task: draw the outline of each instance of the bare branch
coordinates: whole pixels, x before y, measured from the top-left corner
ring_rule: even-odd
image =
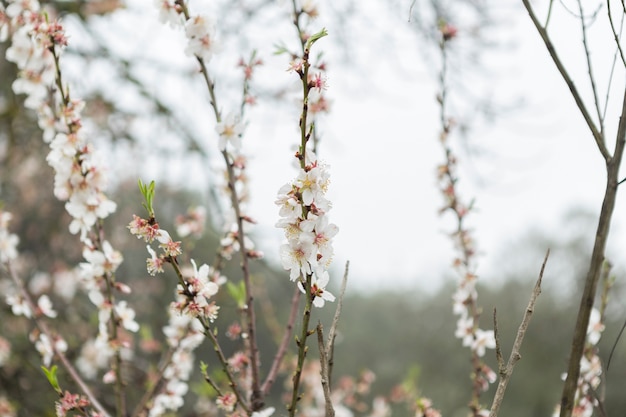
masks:
[[[347,284],[349,269],[349,261],[346,261],[345,268],[339,295],[338,300],[337,306],[333,320],[330,329],[326,346],[326,353],[328,357],[328,365],[329,369],[328,373],[329,381],[329,387],[331,383],[332,370],[334,362],[334,345],[336,334],[337,327],[343,304]]]
[[[582,34],[582,41],[585,54],[589,78],[594,100],[596,111],[598,118],[598,122],[600,126],[600,133],[604,138],[604,122],[603,113],[600,107],[600,103],[595,80],[595,77],[593,73],[589,46],[587,36],[587,25],[581,0],[578,0],[578,5],[580,14],[580,18]],[[594,14],[594,16],[598,14],[599,8]]]
[[[54,341],[53,333],[44,321],[36,317],[34,313],[36,310],[36,305],[33,301],[30,295],[26,289],[22,280],[17,274],[9,262],[6,265],[12,280],[19,289],[21,294],[33,313],[32,319],[37,327],[43,334],[47,335],[51,343],[54,352],[61,362],[66,370],[70,375],[72,380],[77,384],[83,393],[89,400],[92,406],[101,414],[105,417],[110,417],[110,415],[98,400],[84,380],[80,376],[77,371],[67,358],[63,352],[58,349]]]
[[[335,411],[332,403],[330,389],[329,364],[327,352],[324,346],[324,340],[322,324],[319,321],[316,329],[318,338],[318,343],[320,354],[320,359],[321,369],[320,367],[321,381],[324,395],[325,407],[325,417],[335,417]]]
[[[606,146],[604,138],[601,132],[596,126],[587,108],[574,83],[564,65],[560,59],[545,28],[539,22],[528,0],[522,0],[523,3],[531,19],[542,39],[554,63],[562,77],[566,83],[580,111],[584,118],[605,161],[609,161],[611,156]]]
[[[626,59],[620,43],[620,38],[615,28],[614,23],[612,17],[611,9],[610,0],[607,0],[607,9],[608,17],[610,24],[611,28],[618,51],[624,67],[626,67]],[[621,34],[621,26],[623,23],[623,14],[622,16],[622,24],[620,24],[620,36]]]
[[[537,299],[541,292],[541,285],[545,268],[549,255],[550,251],[548,250],[543,261],[540,271],[538,280],[535,285],[523,317],[517,332],[517,335],[510,355],[506,367],[500,369],[500,379],[492,405],[489,417],[497,417],[507,386],[512,374],[514,366],[521,358],[520,349],[533,313]],[[496,353],[500,353],[498,359],[499,365],[503,363],[499,347]],[[494,311],[494,323],[496,331],[497,330],[495,310]],[[497,348],[499,345],[499,339],[496,337]]]
[[[261,388],[263,395],[268,395],[272,385],[275,381],[283,359],[286,353],[289,341],[290,341],[298,311],[299,300],[301,295],[299,288],[296,286],[292,297],[291,308],[287,324],[283,336],[276,353],[268,374]]]
[[[568,365],[567,377],[563,388],[560,417],[571,417],[573,408],[578,379],[580,372],[580,361],[583,355],[590,315],[594,302],[597,286],[604,261],[604,254],[609,232],[611,220],[614,210],[618,185],[618,175],[626,141],[626,89],[624,95],[621,115],[615,145],[614,156],[608,159],[606,164],[607,174],[607,184],[597,228],[594,246],[577,317]]]

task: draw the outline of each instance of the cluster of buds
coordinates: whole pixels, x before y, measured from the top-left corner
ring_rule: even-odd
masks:
[[[329,292],[325,288],[329,280],[328,268],[332,260],[333,252],[332,240],[338,231],[338,227],[328,221],[327,213],[332,206],[325,196],[329,183],[328,165],[318,161],[313,151],[307,151],[307,163],[294,180],[280,188],[276,203],[280,208],[279,214],[281,218],[277,223],[277,227],[284,229],[287,243],[281,245],[280,252],[283,267],[290,272],[290,280],[298,282],[300,289],[304,292],[304,284],[306,277],[311,276],[311,295],[315,306],[322,307],[326,301],[334,301],[335,297]]]

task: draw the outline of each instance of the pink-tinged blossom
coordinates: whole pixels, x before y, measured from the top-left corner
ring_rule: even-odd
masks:
[[[9,33],[10,20],[8,15],[7,15],[3,5],[4,4],[0,3],[0,42],[4,42],[8,39]]]
[[[161,23],[168,24],[174,28],[182,26],[184,19],[179,5],[175,4],[175,2],[171,0],[154,0],[154,5],[158,8],[159,14],[159,20]]]
[[[156,252],[148,245],[146,247],[151,257],[146,260],[148,273],[153,276],[157,273],[164,273],[163,267],[164,261],[161,257],[157,256]]]
[[[138,239],[143,238],[145,242],[152,243],[154,239],[156,239],[161,236],[161,230],[159,227],[158,223],[147,220],[139,217],[133,214],[133,219],[127,227],[129,228],[131,234],[136,235]]]
[[[71,411],[83,409],[91,404],[87,398],[86,398],[77,394],[72,394],[68,391],[65,391],[60,400],[55,403],[55,409],[57,417],[65,417],[67,413]]]
[[[216,125],[216,130],[219,136],[219,141],[218,145],[220,150],[225,151],[229,143],[235,150],[239,151],[242,145],[241,140],[245,127],[239,115],[231,112]]]
[[[216,405],[221,409],[227,412],[233,412],[237,401],[235,394],[231,393],[227,393],[219,397],[216,400]]]
[[[294,244],[283,244],[280,248],[280,254],[283,268],[290,271],[290,281],[296,281],[302,274],[306,275],[312,273],[311,265],[317,266],[317,264],[313,245],[309,243],[298,242]]]
[[[217,49],[217,44],[215,38],[215,26],[211,19],[207,16],[203,15],[194,16],[185,22],[185,34],[188,40],[188,43],[185,49],[185,53],[190,56],[194,55],[199,58],[208,61],[210,60]]]
[[[160,243],[159,247],[162,249],[166,256],[176,257],[182,253],[181,245],[181,241],[174,241],[166,230],[160,229],[156,235],[156,238]]]
[[[494,334],[494,330],[487,330],[477,329],[474,334],[474,339],[472,343],[471,348],[480,357],[484,356],[486,348],[493,349],[496,347],[496,343]]]
[[[601,313],[596,309],[594,307],[591,311],[589,321],[587,333],[587,342],[594,346],[599,342],[601,335],[606,326],[602,322]]]
[[[323,271],[320,273],[316,273],[312,275],[311,280],[311,295],[313,298],[313,305],[319,308],[323,307],[326,301],[332,302],[335,301],[335,296],[325,289],[329,281],[329,275],[327,271]],[[299,281],[298,286],[301,292],[305,293],[305,288],[301,281]]]

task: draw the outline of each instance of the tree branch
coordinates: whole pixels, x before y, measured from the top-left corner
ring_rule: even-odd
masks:
[[[602,133],[596,126],[587,108],[574,83],[564,65],[558,56],[554,47],[546,30],[538,20],[528,0],[522,0],[523,3],[532,21],[545,44],[552,59],[559,72],[566,83],[580,111],[584,118],[605,161],[609,161],[611,156],[606,146]]]
[[[613,157],[608,159],[606,164],[607,174],[607,181],[605,194],[600,215],[589,269],[586,278],[577,318],[569,359],[567,377],[563,388],[560,417],[571,417],[574,404],[575,396],[580,369],[580,361],[583,354],[590,314],[593,306],[597,287],[604,259],[604,254],[612,216],[614,210],[618,185],[618,175],[626,140],[626,90],[625,92]]]
[[[517,334],[508,362],[505,367],[501,352],[495,309],[494,310],[494,330],[496,338],[496,351],[499,367],[500,380],[493,400],[489,417],[497,417],[503,398],[514,368],[516,364],[521,358],[520,349],[531,319],[537,299],[541,292],[541,285],[545,268],[549,255],[550,251],[548,250],[543,261],[540,271],[538,280],[535,285],[523,317],[518,329]]]

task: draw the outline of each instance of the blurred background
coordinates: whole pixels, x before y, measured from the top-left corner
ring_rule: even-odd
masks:
[[[467,219],[478,246],[479,303],[483,306],[482,328],[491,328],[491,313],[496,307],[504,352],[507,356],[547,248],[551,250],[541,295],[500,415],[510,416],[549,415],[558,401],[582,282],[586,273],[604,186],[603,162],[566,87],[555,70],[520,1],[431,0],[319,1],[313,30],[326,26],[330,36],[318,42],[328,66],[330,112],[318,120],[320,158],[331,164],[330,219],[341,228],[336,240],[332,290],[336,293],[345,262],[350,261],[349,282],[336,353],[336,375],[357,375],[368,368],[377,375],[368,396],[389,395],[395,384],[411,383],[447,416],[466,416],[470,390],[470,353],[453,337],[455,328],[451,297],[457,279],[451,267],[455,252],[448,234],[454,230],[453,218],[438,215],[443,202],[436,183],[436,169],[443,161],[437,100],[440,66],[438,26],[442,20],[458,27],[458,35],[449,44],[449,113],[458,123],[451,144],[459,159],[459,188],[466,201],[475,200],[475,209]],[[194,205],[207,207],[207,231],[188,254],[199,262],[212,262],[218,246],[224,217],[222,166],[208,95],[192,59],[185,56],[183,34],[159,23],[153,2],[108,0],[58,1],[44,2],[61,14],[71,40],[62,64],[73,95],[86,100],[85,125],[109,170],[110,194],[119,207],[106,224],[107,236],[126,258],[117,275],[134,288],[133,305],[143,326],[141,339],[163,343],[160,328],[167,322],[165,306],[172,298],[173,284],[146,276],[144,245],[121,227],[142,211],[136,179],[157,180],[157,212],[164,228],[174,230],[173,220]],[[259,222],[251,236],[266,258],[253,264],[255,286],[263,295],[261,345],[263,365],[268,366],[289,307],[292,287],[277,255],[284,233],[274,226],[279,214],[274,202],[278,189],[295,175],[292,159],[297,145],[299,107],[296,75],[288,73],[288,57],[274,54],[278,44],[296,48],[297,38],[290,21],[289,1],[238,0],[191,3],[190,8],[215,15],[221,48],[210,64],[224,114],[239,105],[242,74],[236,63],[255,51],[264,64],[256,70],[252,84],[258,104],[248,110],[244,149],[249,158],[249,212]],[[33,293],[49,289],[36,286],[44,273],[58,281],[82,259],[77,239],[67,233],[69,219],[62,204],[52,196],[52,177],[35,115],[22,107],[23,98],[10,90],[17,71],[13,64],[0,59],[0,196],[3,207],[14,214],[13,229],[20,237],[21,267]],[[12,357],[0,370],[0,394],[5,394],[19,409],[19,416],[53,415],[54,393],[39,372],[40,359],[28,339],[29,321],[11,316],[9,306],[0,306],[0,335],[12,342]],[[620,414],[626,407],[622,386],[626,379],[626,347],[617,337],[625,320],[623,202],[620,196],[607,252],[617,278],[611,297],[600,353],[604,363],[617,340],[605,388],[607,414]],[[555,41],[587,99],[591,99],[577,19],[564,3],[554,8],[551,26]],[[82,296],[67,295],[68,288],[55,288],[54,300],[61,317],[54,322],[61,331],[72,329],[70,357],[79,353],[80,336],[88,333],[94,312]],[[609,76],[613,54],[604,19],[596,19],[590,41],[596,62],[599,91],[610,91]],[[607,130],[615,132],[620,108],[612,106],[615,96],[608,94]],[[221,317],[225,327],[236,318],[236,306],[223,295]],[[159,358],[148,347],[134,372],[141,373]],[[224,273],[233,281],[240,279],[236,261]],[[198,357],[210,363],[213,353],[209,347],[198,349]],[[191,402],[179,415],[196,415]],[[191,398],[208,390],[200,382]],[[327,320],[332,311],[325,309],[315,316]],[[497,369],[491,352],[486,361]],[[550,2],[537,1],[539,10]],[[1,43],[1,56],[9,45]],[[272,400],[280,405],[280,392]]]

